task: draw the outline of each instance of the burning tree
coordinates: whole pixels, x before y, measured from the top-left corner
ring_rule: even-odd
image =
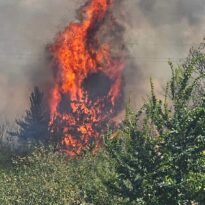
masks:
[[[123,92],[122,88],[124,63],[122,61],[122,51],[112,52],[111,46],[111,42],[104,42],[107,31],[112,31],[119,26],[112,14],[111,10],[115,1],[109,0],[89,0],[81,10],[81,21],[78,23],[71,23],[63,32],[58,35],[55,43],[49,47],[52,54],[54,62],[54,84],[51,89],[50,104],[50,113],[51,117],[50,122],[51,131],[54,135],[58,135],[62,145],[66,148],[68,155],[73,155],[81,153],[82,149],[93,140],[100,145],[100,136],[117,112],[121,110],[123,103]],[[119,36],[120,29],[117,30]]]

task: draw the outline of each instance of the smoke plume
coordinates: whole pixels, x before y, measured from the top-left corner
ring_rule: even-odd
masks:
[[[155,86],[160,92],[162,84],[166,81],[170,74],[170,70],[167,63],[169,59],[175,63],[181,63],[188,54],[189,50],[192,46],[197,47],[203,39],[205,32],[204,24],[205,22],[205,5],[203,0],[174,0],[170,1],[158,0],[127,0],[123,2],[125,10],[125,16],[127,24],[126,33],[126,43],[128,46],[130,58],[134,61],[135,65],[127,69],[127,89],[127,95],[131,97],[132,102],[136,105],[140,105],[149,88],[149,78],[152,77],[155,82]]]
[[[127,97],[131,97],[132,103],[139,106],[149,87],[148,81],[151,76],[155,81],[157,88],[160,88],[161,83],[166,80],[169,75],[169,69],[167,63],[169,59],[177,63],[183,60],[186,56],[190,47],[198,45],[202,40],[204,36],[205,30],[204,24],[205,20],[205,7],[204,0],[174,0],[170,1],[158,0],[116,0],[117,4],[116,15],[120,20],[125,29],[124,37],[125,43],[129,53],[127,57],[127,67],[125,75]],[[0,117],[5,116],[11,119],[22,114],[28,102],[28,97],[31,90],[34,85],[40,85],[44,86],[48,85],[50,81],[49,58],[46,53],[46,46],[52,42],[58,32],[63,30],[65,26],[76,18],[76,10],[85,3],[85,0],[20,0],[16,1],[12,0],[0,0],[0,61],[0,94],[1,98],[0,103]]]

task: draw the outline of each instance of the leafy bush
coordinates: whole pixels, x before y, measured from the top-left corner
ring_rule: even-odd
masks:
[[[68,161],[65,156],[52,152],[48,152],[40,148],[32,153],[32,155],[22,158],[15,163],[14,169],[6,173],[1,173],[0,184],[0,204],[23,204],[61,204],[72,204],[73,201],[78,201],[74,198],[77,194],[77,191],[70,182],[69,171],[69,165]]]
[[[21,158],[14,162],[13,168],[9,172],[1,171],[0,174],[0,203],[5,205],[16,204],[26,205],[31,204],[47,204],[51,205],[53,204],[58,205],[71,204],[114,204],[114,197],[111,199],[105,187],[98,176],[98,173],[109,178],[111,172],[109,159],[108,162],[103,152],[99,151],[94,157],[91,151],[70,160],[67,155],[58,152],[54,152],[53,148],[46,148],[41,147],[34,150],[31,155]]]
[[[194,201],[204,205],[205,197],[205,157],[204,155],[205,145],[205,55],[199,50],[193,50],[188,58],[186,63],[176,68],[170,63],[172,71],[172,76],[171,80],[167,85],[164,102],[157,98],[154,92],[154,86],[151,81],[151,96],[137,115],[128,110],[126,119],[122,126],[121,131],[118,138],[108,143],[107,148],[112,158],[116,160],[116,172],[118,177],[111,181],[105,179],[105,184],[109,187],[109,191],[114,195],[121,196],[124,200],[124,204],[160,204],[164,205],[177,204],[190,204]]]

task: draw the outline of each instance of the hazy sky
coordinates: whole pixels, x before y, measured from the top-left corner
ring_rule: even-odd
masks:
[[[0,0],[0,94],[1,98],[0,103],[0,114],[11,116],[20,115],[25,108],[32,85],[38,84],[37,80],[42,77],[41,74],[46,74],[42,71],[48,69],[45,65],[45,48],[48,43],[52,42],[57,32],[63,29],[68,22],[74,18],[75,11],[80,1],[76,1],[70,4],[68,0]],[[34,79],[33,73],[37,73]]]
[[[84,0],[0,0],[0,115],[5,116],[11,119],[22,114],[28,102],[28,97],[32,86],[39,83],[47,75],[48,69],[46,65],[45,48],[48,43],[52,42],[57,32],[61,31],[71,20],[75,20],[75,12],[77,8],[81,6]],[[136,103],[143,95],[147,88],[147,80],[151,75],[156,79],[156,83],[160,82],[167,78],[169,71],[167,64],[169,58],[177,62],[186,56],[189,48],[200,43],[205,35],[205,0],[124,0],[121,12],[128,21],[124,23],[126,27],[125,40],[129,48],[130,56],[136,62],[136,66],[128,68],[126,74],[129,81],[127,88],[127,95],[135,96]]]

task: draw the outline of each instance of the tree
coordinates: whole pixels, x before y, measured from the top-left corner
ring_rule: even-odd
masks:
[[[117,177],[110,181],[103,180],[112,194],[124,198],[124,204],[168,205],[175,204],[192,204],[194,201],[200,204],[204,204],[205,198],[205,158],[204,154],[205,146],[205,76],[204,72],[205,62],[205,56],[201,49],[197,50],[191,50],[190,56],[184,64],[176,68],[170,63],[172,71],[172,77],[166,88],[165,97],[164,101],[158,99],[154,92],[154,86],[151,81],[151,95],[140,111],[137,115],[129,111],[120,131],[117,138],[107,142],[107,149],[112,157],[116,162],[116,169]]]
[[[49,115],[45,107],[44,101],[43,94],[38,87],[35,87],[30,97],[30,106],[29,110],[26,110],[26,113],[24,118],[20,120],[16,120],[16,122],[19,128],[17,132],[11,133],[12,136],[16,136],[21,140],[24,142],[29,143],[37,143],[37,144],[41,143],[45,143],[48,141],[49,133],[48,129],[49,119]]]

